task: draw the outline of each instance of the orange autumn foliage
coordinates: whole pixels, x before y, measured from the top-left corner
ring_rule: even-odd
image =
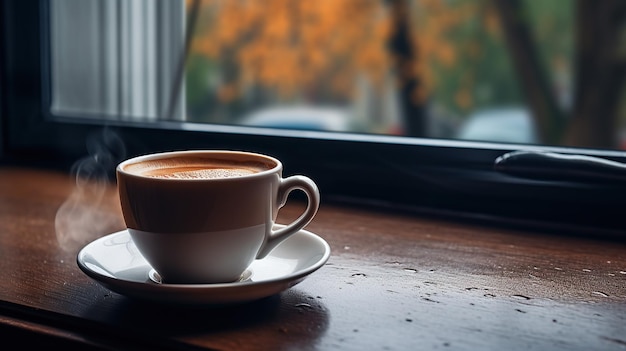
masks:
[[[409,74],[418,76],[422,86],[415,93],[415,99],[423,101],[433,89],[436,82],[431,65],[453,66],[459,58],[459,50],[446,37],[450,29],[472,16],[472,2],[463,2],[463,6],[453,7],[443,0],[423,0],[413,3],[411,10],[412,36],[417,55],[412,69],[402,70],[393,67],[388,46],[393,24],[386,1],[377,0],[327,0],[305,1],[281,0],[204,0],[201,4],[200,20],[192,45],[193,52],[207,57],[218,62],[227,62],[236,67],[236,74],[225,83],[228,93],[220,94],[223,98],[231,99],[235,97],[233,89],[243,90],[246,86],[257,85],[272,89],[280,95],[289,97],[317,89],[331,89],[334,94],[349,97],[353,92],[357,78],[366,78],[374,87],[381,87],[388,74]]]

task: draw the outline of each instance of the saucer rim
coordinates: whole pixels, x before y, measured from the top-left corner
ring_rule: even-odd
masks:
[[[331,254],[330,246],[323,238],[308,230],[302,229],[293,234],[306,236],[318,243],[323,249],[323,255],[315,262],[302,269],[283,276],[265,280],[254,281],[202,284],[177,284],[167,283],[159,284],[152,281],[148,278],[146,282],[142,282],[104,275],[91,269],[84,263],[82,258],[91,246],[114,236],[129,235],[128,231],[125,229],[105,235],[90,242],[81,249],[76,256],[76,262],[82,272],[108,289],[119,294],[144,300],[182,304],[224,304],[245,302],[267,297],[285,290],[303,281],[306,277],[326,264]],[[150,265],[146,262],[146,268],[151,269]],[[271,252],[265,257],[271,257]],[[256,293],[250,290],[255,289]]]

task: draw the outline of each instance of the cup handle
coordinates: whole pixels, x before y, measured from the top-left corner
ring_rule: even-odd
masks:
[[[310,178],[300,175],[294,175],[281,180],[278,191],[277,201],[279,201],[278,209],[284,206],[287,200],[289,193],[294,190],[300,190],[304,192],[308,198],[307,207],[303,213],[294,221],[290,224],[282,228],[275,231],[270,228],[270,233],[266,236],[266,240],[260,249],[257,255],[256,259],[262,259],[281,242],[300,230],[306,226],[314,217],[318,210],[320,202],[320,196],[318,187]]]

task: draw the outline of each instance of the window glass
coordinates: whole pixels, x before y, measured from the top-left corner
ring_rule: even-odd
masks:
[[[199,0],[179,1],[96,1],[54,0],[51,7],[52,111],[58,115],[104,116],[108,118],[183,120],[187,122],[387,135],[613,149],[623,149],[625,112],[623,55],[624,37],[623,15],[610,16],[619,2],[450,0],[242,1]]]

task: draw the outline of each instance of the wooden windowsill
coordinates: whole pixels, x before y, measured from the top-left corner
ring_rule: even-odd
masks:
[[[457,223],[438,218],[322,203],[319,213],[307,229],[329,242],[332,252],[327,264],[297,285],[275,296],[241,305],[206,308],[188,308],[136,301],[108,290],[82,273],[76,263],[76,254],[83,245],[93,239],[124,228],[114,184],[103,183],[80,188],[68,174],[48,170],[0,167],[0,334],[6,336],[2,342],[13,339],[32,346],[42,345],[98,349],[192,348],[252,350],[257,349],[349,349],[360,350],[457,349],[622,350],[626,345],[626,244],[622,242]],[[279,222],[298,216],[301,206],[292,202],[280,212]]]

